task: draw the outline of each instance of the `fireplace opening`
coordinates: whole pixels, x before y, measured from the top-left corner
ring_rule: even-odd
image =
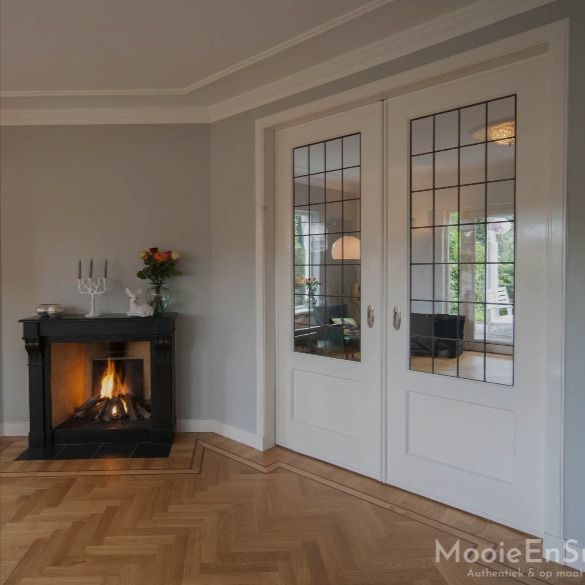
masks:
[[[55,342],[51,344],[51,393],[53,429],[103,429],[150,425],[151,411],[150,343],[141,341],[120,342]]]
[[[102,421],[108,423],[114,421],[124,422],[128,421],[149,420],[151,416],[150,401],[145,399],[143,393],[143,360],[134,358],[115,358],[97,358],[92,361],[93,396],[76,409],[74,414],[74,418],[95,422]]]

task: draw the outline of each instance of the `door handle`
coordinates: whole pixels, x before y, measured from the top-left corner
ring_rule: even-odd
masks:
[[[374,308],[370,303],[367,308],[367,323],[369,328],[373,328],[375,321],[375,313]]]
[[[393,313],[393,326],[396,331],[400,330],[401,324],[401,312],[399,307],[398,306],[394,306]]]

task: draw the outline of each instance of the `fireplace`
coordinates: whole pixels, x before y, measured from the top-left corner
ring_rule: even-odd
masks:
[[[130,318],[125,315],[108,315],[90,319],[75,315],[65,315],[58,318],[32,318],[23,320],[25,346],[29,355],[29,402],[30,418],[29,449],[44,449],[58,445],[79,444],[142,443],[171,444],[175,430],[174,343],[174,314],[145,318]]]

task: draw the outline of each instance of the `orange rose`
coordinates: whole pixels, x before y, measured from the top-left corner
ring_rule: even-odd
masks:
[[[163,262],[167,261],[167,257],[166,253],[158,251],[154,254],[154,256],[155,260],[160,263]]]

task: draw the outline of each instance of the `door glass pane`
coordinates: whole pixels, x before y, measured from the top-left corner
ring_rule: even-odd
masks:
[[[428,228],[411,229],[411,262],[415,264],[428,263],[432,263],[433,253],[433,227]]]
[[[443,225],[458,224],[458,188],[446,188],[437,190],[436,189],[435,196],[434,225]],[[433,225],[432,221],[424,225]],[[432,203],[431,205],[431,212],[432,210]]]
[[[413,193],[411,203],[412,212],[411,217],[411,227],[419,227],[432,226],[433,224],[432,220],[433,210],[433,191],[420,191],[422,192]]]
[[[516,130],[516,95],[500,98],[411,120],[410,180],[410,368],[417,371],[513,386],[514,363]]]
[[[422,155],[411,157],[411,183],[412,191],[428,190],[433,188],[433,154],[429,155]]]
[[[437,115],[434,120],[435,128],[435,145],[434,150],[449,149],[456,148],[458,145],[458,110],[453,110]]]
[[[301,206],[309,204],[309,184],[307,176],[295,178],[294,185],[294,202],[295,206]]]
[[[342,142],[341,138],[336,140],[331,140],[326,143],[326,147],[325,151],[326,157],[326,171],[334,171],[338,170],[342,168]]]
[[[296,148],[293,152],[293,162],[295,171],[294,244],[294,347],[296,352],[309,353],[332,358],[361,361],[361,135],[358,133]],[[301,175],[298,171],[304,164],[306,169]]]
[[[411,151],[413,155],[428,153],[433,151],[433,121],[431,116],[413,121],[411,127],[411,143],[412,141]]]

